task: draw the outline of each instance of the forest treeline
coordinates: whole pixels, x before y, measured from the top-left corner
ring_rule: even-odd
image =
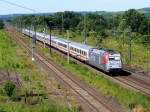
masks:
[[[15,18],[12,22],[16,25],[20,26],[21,27],[28,28],[32,26],[30,25],[36,25],[37,28],[41,31],[43,31],[45,26],[50,26],[54,29],[58,29],[61,33],[62,29],[65,33],[66,30],[70,30],[77,33],[82,35],[85,34],[88,36],[94,35],[96,37],[101,38],[105,38],[108,36],[116,34],[120,34],[126,32],[131,32],[131,33],[136,39],[138,38],[144,43],[150,43],[150,39],[149,34],[150,30],[149,25],[150,20],[147,16],[142,13],[141,13],[134,9],[131,9],[129,10],[119,14],[116,14],[112,16],[107,16],[99,15],[95,13],[83,13],[68,11],[62,12],[58,12],[47,16],[37,15],[26,15],[19,17]]]

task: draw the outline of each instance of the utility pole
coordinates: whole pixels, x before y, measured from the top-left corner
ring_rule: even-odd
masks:
[[[62,15],[62,27],[61,25],[62,29],[62,37],[63,35],[64,26],[64,22],[63,11],[61,17]]]
[[[32,61],[35,61],[34,54],[34,50],[36,43],[36,26],[34,22],[34,33],[35,33],[32,38]]]
[[[88,43],[87,42],[87,38],[86,35],[87,37],[86,32],[86,13],[84,16],[84,44]]]
[[[22,30],[23,24],[22,26],[23,22],[22,24],[22,19],[20,19],[20,31],[22,34]]]
[[[125,39],[125,29],[124,27],[123,34],[123,46],[125,42],[124,43]],[[126,20],[127,19],[123,19],[121,20],[125,23],[122,24],[125,24]]]
[[[43,21],[43,25],[44,29],[43,34],[44,32],[44,48],[47,46],[45,45],[46,43],[46,30],[47,32],[46,28],[47,29],[45,21],[45,17],[44,15]]]
[[[69,36],[69,30],[67,30],[67,34],[68,46],[68,56],[67,61],[68,59],[68,63],[69,65],[70,55],[70,49],[69,42],[69,38],[70,34]]]
[[[21,20],[19,16],[19,32],[21,32]]]
[[[50,35],[49,43],[50,47],[49,45],[50,49],[49,48],[50,52],[51,55],[51,27],[52,29],[51,25],[51,21],[50,23],[49,26],[50,24],[49,29],[49,34],[50,32],[49,37]]]
[[[149,27],[149,23],[150,25],[149,21],[150,19],[148,15],[148,37],[149,35],[149,29],[150,31]]]
[[[130,69],[131,67],[132,56],[131,52],[132,53],[131,47],[132,47],[131,43],[132,45],[131,32],[131,27],[129,30],[129,50],[128,48],[129,56],[129,63],[130,61],[129,65],[130,63]]]
[[[46,24],[45,26],[43,34],[44,32],[44,49],[46,47],[45,43],[46,45]]]

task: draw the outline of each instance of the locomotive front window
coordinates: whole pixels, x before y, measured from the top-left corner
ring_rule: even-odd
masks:
[[[109,58],[109,60],[115,60],[115,58]]]
[[[110,57],[109,60],[111,61],[116,60],[120,60],[120,57]]]

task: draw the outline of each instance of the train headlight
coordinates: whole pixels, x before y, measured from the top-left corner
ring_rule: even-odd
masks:
[[[120,60],[120,57],[115,57],[115,60]]]

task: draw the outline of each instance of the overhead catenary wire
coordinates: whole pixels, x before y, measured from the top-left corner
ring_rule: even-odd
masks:
[[[3,2],[8,4],[14,6],[28,10],[34,12],[38,12],[34,9],[32,9],[19,4],[15,3],[5,0],[0,0],[0,2]]]

